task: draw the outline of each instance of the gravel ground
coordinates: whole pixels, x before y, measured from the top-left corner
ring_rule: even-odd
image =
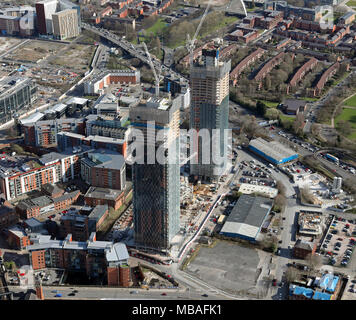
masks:
[[[246,293],[246,291],[255,287],[255,282],[256,272],[259,261],[257,250],[240,246],[237,244],[224,241],[219,241],[213,248],[201,247],[197,256],[188,266],[186,270],[189,273],[211,285],[231,293]]]

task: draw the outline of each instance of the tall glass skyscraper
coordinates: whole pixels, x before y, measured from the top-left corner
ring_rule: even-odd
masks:
[[[191,142],[191,154],[197,154],[195,159],[196,165],[191,162],[190,169],[192,175],[208,178],[217,178],[225,171],[227,163],[227,144],[224,138],[224,133],[228,128],[229,100],[229,73],[231,69],[231,61],[224,62],[219,60],[219,47],[215,46],[213,48],[203,49],[202,56],[202,61],[194,64],[191,68],[190,74],[191,96],[190,119],[190,128],[196,129],[198,132],[202,129],[207,129],[212,137],[213,129],[217,129],[220,133],[220,137],[219,141],[210,140],[210,145],[204,145],[201,136],[194,145]],[[204,148],[206,150],[210,147],[209,163],[206,164],[202,161]],[[223,162],[220,164],[213,160],[216,155],[223,157]]]
[[[170,249],[172,238],[179,232],[180,200],[180,177],[179,154],[179,139],[180,99],[151,98],[146,101],[141,102],[138,106],[130,108],[131,129],[140,129],[143,135],[142,139],[136,138],[136,143],[144,143],[143,153],[144,163],[139,163],[138,151],[133,153],[138,159],[132,163],[133,194],[133,202],[135,243],[138,248],[166,252]],[[167,163],[160,163],[156,157],[159,148],[163,147],[167,150],[162,154],[171,160]],[[158,129],[166,133],[161,141],[153,141],[150,139],[157,135]],[[154,135],[151,130],[156,130]]]

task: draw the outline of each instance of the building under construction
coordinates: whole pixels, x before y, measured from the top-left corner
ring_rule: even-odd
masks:
[[[219,56],[220,50],[220,46],[215,46],[202,50],[202,60],[195,63],[191,68],[190,73],[191,95],[190,122],[190,127],[198,131],[204,129],[208,129],[211,137],[214,129],[220,130],[220,140],[214,142],[212,138],[209,142],[204,142],[201,136],[197,141],[191,144],[191,154],[196,154],[194,160],[191,160],[191,174],[202,177],[214,179],[224,173],[227,165],[227,144],[223,136],[227,133],[228,127],[229,101],[229,73],[231,69],[231,60],[227,61],[220,61]],[[209,160],[207,164],[203,160],[203,150],[210,149]],[[220,165],[214,163],[220,156],[224,159]]]

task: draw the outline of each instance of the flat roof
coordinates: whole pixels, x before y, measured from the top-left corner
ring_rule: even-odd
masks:
[[[277,162],[279,163],[283,162],[283,160],[296,156],[297,158],[298,154],[295,151],[287,147],[276,141],[267,141],[261,138],[257,138],[250,141],[249,146],[254,148],[261,152],[265,155],[273,159]]]
[[[300,108],[301,107],[305,107],[307,105],[307,101],[303,100],[293,99],[287,99],[283,101],[283,105],[287,107],[290,110],[296,110]]]
[[[120,170],[124,167],[125,161],[124,157],[120,154],[116,152],[111,151],[102,149],[98,149],[97,151],[92,152],[88,152],[87,157],[82,159],[82,161],[91,167],[102,168],[106,168],[111,169]]]
[[[20,238],[25,236],[27,235],[25,231],[21,228],[17,226],[13,226],[8,229],[8,231],[14,234],[18,237]]]
[[[106,204],[104,205],[97,205],[92,211],[89,215],[89,218],[96,219],[94,220],[98,220],[107,212],[108,208],[108,205]]]
[[[111,200],[115,200],[121,195],[123,191],[119,190],[112,189],[106,188],[95,187],[91,186],[85,195],[85,197],[95,198]]]
[[[278,193],[278,190],[275,188],[270,187],[266,186],[255,185],[244,183],[243,182],[240,186],[239,191],[245,194],[249,194],[257,192],[266,194],[272,198],[276,197]]]
[[[86,102],[87,104],[88,99],[76,97],[71,98],[70,100],[66,101],[67,106],[68,105],[71,104],[75,103],[73,104],[77,104],[84,105]]]
[[[129,256],[126,245],[122,243],[115,243],[110,249],[106,251],[106,260],[109,262],[120,261],[129,259]]]
[[[19,121],[22,125],[30,123],[32,123],[36,122],[40,120],[44,117],[44,113],[38,112],[36,112],[23,119],[20,119]]]
[[[24,223],[28,225],[31,228],[42,226],[43,226],[43,223],[38,220],[35,218],[30,218],[24,221]]]
[[[221,233],[235,234],[239,234],[247,237],[256,238],[259,231],[272,207],[273,201],[270,199],[262,197],[256,197],[244,194],[243,193],[238,200],[227,219],[222,229],[221,228]]]

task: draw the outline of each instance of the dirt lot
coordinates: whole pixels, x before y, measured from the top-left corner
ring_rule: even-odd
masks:
[[[24,40],[13,38],[1,37],[0,40],[0,53],[4,53],[7,50],[23,41]]]
[[[81,72],[86,71],[90,62],[96,46],[74,44],[68,45],[68,49],[61,51],[49,64],[65,67],[74,70],[72,71],[78,73]]]
[[[201,247],[198,254],[195,258],[187,267],[186,271],[198,278],[218,288],[228,292],[245,295],[250,290],[254,290],[256,286],[255,281],[257,268],[259,261],[259,257],[257,251],[254,249],[243,247],[237,244],[224,241],[218,241],[216,245],[212,248],[205,247]]]
[[[17,49],[9,55],[6,56],[7,59],[12,58],[10,59],[35,63],[40,59],[48,57],[53,54],[56,54],[58,51],[66,46],[66,44],[59,43],[47,41],[34,40],[29,42],[22,46]]]

